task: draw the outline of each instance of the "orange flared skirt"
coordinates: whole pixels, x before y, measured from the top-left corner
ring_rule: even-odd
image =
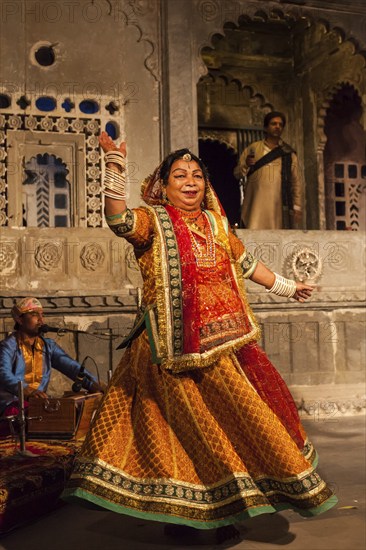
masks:
[[[116,370],[79,455],[64,495],[66,499],[90,502],[113,511],[153,520],[189,525],[198,528],[207,529],[234,523],[244,518],[291,508],[306,516],[316,515],[332,507],[338,501],[316,471],[316,454],[301,425],[294,402],[285,384],[262,350],[253,342],[235,353],[225,353],[210,367],[173,375],[152,362],[147,336],[143,332],[126,352]]]

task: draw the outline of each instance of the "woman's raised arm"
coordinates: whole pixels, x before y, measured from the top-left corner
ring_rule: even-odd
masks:
[[[99,142],[105,154],[106,170],[103,186],[103,192],[105,196],[105,214],[109,216],[123,212],[127,208],[126,201],[126,165],[125,161],[126,153],[126,143],[122,142],[118,148],[107,132],[102,132],[99,138]]]

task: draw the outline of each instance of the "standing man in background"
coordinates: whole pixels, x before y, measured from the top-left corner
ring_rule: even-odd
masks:
[[[265,139],[254,143],[245,148],[234,171],[235,178],[246,178],[244,189],[244,200],[241,215],[242,226],[249,229],[292,229],[301,228],[302,222],[302,185],[299,173],[297,156],[294,150],[286,143],[282,141],[281,136],[286,123],[286,118],[284,114],[273,110],[264,117],[264,123]]]

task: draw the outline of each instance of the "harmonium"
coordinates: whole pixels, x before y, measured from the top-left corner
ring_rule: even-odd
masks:
[[[44,439],[61,439],[70,440],[83,438],[86,434],[88,430],[100,401],[102,397],[102,393],[94,393],[90,394],[78,393],[78,394],[66,392],[64,396],[60,398],[49,398],[45,399],[35,398],[30,398],[29,402],[27,428],[27,439],[31,440]]]

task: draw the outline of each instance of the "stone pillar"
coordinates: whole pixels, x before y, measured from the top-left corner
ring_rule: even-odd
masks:
[[[316,112],[316,102],[314,94],[311,89],[308,76],[305,75],[302,82],[303,118],[304,168],[305,188],[306,218],[307,222],[306,227],[309,229],[324,229],[320,225],[319,198],[319,193],[323,199],[323,192],[318,186],[318,168],[316,150],[316,125],[317,121]]]
[[[187,147],[196,152],[198,148],[197,111],[197,76],[195,72],[195,66],[192,61],[196,56],[196,52],[192,51],[193,33],[191,18],[191,10],[187,10],[187,3],[181,0],[170,0],[165,2],[165,18],[163,32],[166,40],[165,61],[166,68],[165,72],[167,81],[164,91],[166,95],[165,116],[166,129],[165,154],[173,150]]]

